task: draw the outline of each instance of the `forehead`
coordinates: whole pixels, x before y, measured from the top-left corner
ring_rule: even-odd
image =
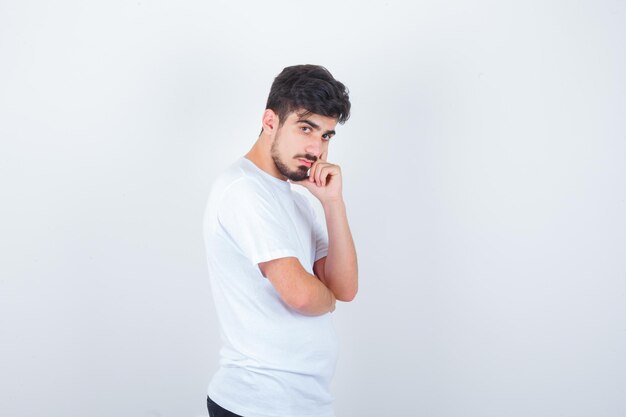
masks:
[[[296,111],[289,114],[286,119],[286,122],[294,124],[308,120],[314,123],[324,130],[332,130],[336,127],[337,123],[337,119],[332,117],[325,116],[303,110],[299,110],[301,111]]]

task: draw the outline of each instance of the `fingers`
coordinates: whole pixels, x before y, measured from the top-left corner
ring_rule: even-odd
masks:
[[[314,163],[310,170],[309,179],[310,182],[315,182],[317,186],[326,186],[328,178],[333,175],[339,170],[337,166],[332,164],[326,163],[322,161],[318,161]]]
[[[309,179],[309,181],[314,182],[319,186],[322,184],[321,179],[322,171],[324,163],[319,159],[312,166],[310,170]]]
[[[324,186],[325,178],[324,174],[325,170],[325,168],[324,166],[320,166],[316,171],[315,176],[315,181],[318,186]]]
[[[326,186],[327,182],[327,181],[333,173],[333,166],[331,165],[325,165],[320,169],[319,180],[319,184],[321,184],[321,186]]]

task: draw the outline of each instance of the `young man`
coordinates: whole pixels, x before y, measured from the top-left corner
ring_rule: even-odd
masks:
[[[329,142],[334,135],[337,123],[344,123],[349,118],[350,104],[347,89],[323,67],[311,65],[286,67],[274,80],[262,120],[262,132],[250,151],[239,159],[216,179],[210,195],[204,221],[204,232],[211,286],[218,315],[223,346],[220,352],[220,366],[208,389],[209,416],[279,417],[333,417],[332,398],[329,387],[336,360],[337,346],[330,314],[335,308],[336,300],[351,301],[357,293],[357,259],[342,196],[342,175],[340,167],[327,161]],[[303,186],[320,201],[325,213],[326,228],[316,221],[314,209],[305,197],[291,190],[291,183]]]

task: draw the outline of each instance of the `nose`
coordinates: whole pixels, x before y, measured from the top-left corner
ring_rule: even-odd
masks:
[[[313,155],[318,158],[322,152],[322,148],[323,144],[322,140],[317,138],[314,138],[308,142],[305,151],[308,155],[309,154]]]

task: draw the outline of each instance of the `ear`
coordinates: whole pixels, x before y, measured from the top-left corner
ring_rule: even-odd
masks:
[[[264,132],[271,134],[277,129],[279,123],[278,116],[274,111],[270,109],[266,109],[263,114],[262,123],[263,128]]]

